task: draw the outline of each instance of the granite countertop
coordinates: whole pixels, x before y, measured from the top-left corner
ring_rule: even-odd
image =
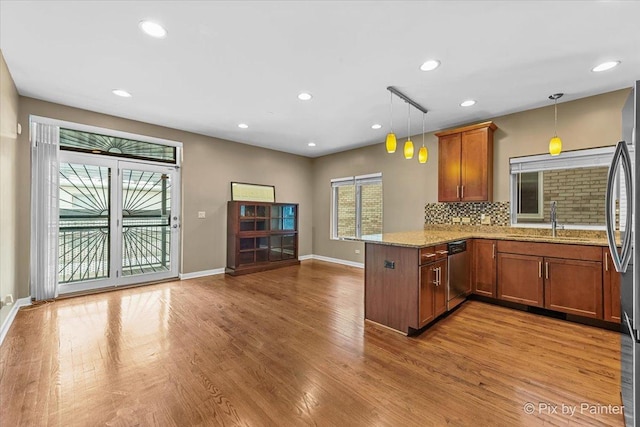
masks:
[[[575,244],[597,246],[608,246],[605,231],[591,230],[558,230],[557,237],[553,238],[550,229],[539,229],[508,227],[484,226],[425,226],[424,230],[389,233],[362,238],[361,241],[388,245],[420,248],[461,240],[476,238],[552,243]]]

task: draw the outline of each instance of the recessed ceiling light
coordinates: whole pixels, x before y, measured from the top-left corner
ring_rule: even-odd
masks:
[[[121,97],[125,97],[128,98],[133,96],[127,91],[122,89],[115,89],[111,91],[114,94]]]
[[[237,125],[239,128],[243,129],[247,129],[249,126],[248,125],[244,123],[241,123]]]
[[[298,96],[299,99],[305,101],[312,99],[312,95],[308,93],[304,92],[302,94],[301,92]]]
[[[436,60],[428,60],[421,65],[420,68],[423,71],[430,71],[434,70],[439,67],[440,63],[440,61]]]
[[[467,107],[472,106],[476,104],[476,101],[474,100],[466,100],[459,104],[463,107]]]
[[[144,20],[139,22],[140,29],[148,35],[155,38],[165,38],[167,34],[167,30],[163,27],[157,23],[148,20]]]
[[[609,61],[600,64],[594,67],[591,71],[596,72],[600,72],[608,70],[613,68],[620,64],[620,61]]]
[[[316,143],[314,142],[309,142],[308,145],[310,147],[315,147],[316,145]]]
[[[376,129],[381,129],[382,127],[382,125],[380,124],[376,124],[378,123],[374,124],[370,127],[373,129],[378,130]]]

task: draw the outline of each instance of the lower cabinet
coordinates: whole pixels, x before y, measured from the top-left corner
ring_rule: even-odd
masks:
[[[603,316],[606,321],[621,323],[621,310],[620,289],[621,275],[615,269],[612,262],[610,252],[608,248],[603,248],[603,255],[604,264],[603,273]]]
[[[472,270],[472,292],[476,294],[495,298],[497,293],[496,290],[496,269],[497,265],[496,248],[496,240],[474,239],[473,243]]]
[[[533,306],[544,307],[544,287],[542,275],[542,266],[543,258],[535,256],[506,253],[498,253],[498,278],[497,282],[498,298],[504,300]]]
[[[603,319],[603,302],[602,263],[598,262],[551,258],[545,258],[545,302],[544,307],[549,309],[582,316]]]
[[[447,311],[447,260],[445,259],[429,264],[420,267],[420,282],[419,305],[419,327],[423,327],[431,321]]]
[[[547,243],[534,243],[502,241],[498,243],[498,271],[497,286],[499,299],[549,309],[579,316],[603,319],[603,283],[602,248],[594,246],[587,246]]]

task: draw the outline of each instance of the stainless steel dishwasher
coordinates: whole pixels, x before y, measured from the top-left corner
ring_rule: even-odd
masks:
[[[470,258],[466,241],[456,241],[447,244],[448,256],[448,272],[447,295],[447,310],[451,310],[464,301],[466,297],[471,291],[470,268]]]

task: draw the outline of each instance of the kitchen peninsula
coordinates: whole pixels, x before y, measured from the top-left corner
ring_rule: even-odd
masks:
[[[600,232],[586,231],[566,231],[565,235],[553,238],[549,234],[549,230],[534,230],[506,227],[470,227],[440,228],[418,231],[391,233],[363,239],[365,243],[365,319],[405,334],[412,334],[430,324],[454,307],[449,304],[449,276],[456,275],[460,281],[459,265],[450,264],[448,246],[452,242],[465,242],[468,263],[463,276],[465,295],[475,294],[497,301],[502,301],[551,310],[568,315],[619,323],[619,276],[612,269],[606,240]]]

